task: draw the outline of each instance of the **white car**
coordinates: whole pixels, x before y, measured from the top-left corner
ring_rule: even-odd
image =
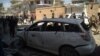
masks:
[[[17,34],[22,44],[23,43],[28,45],[26,46],[28,46],[42,50],[56,54],[62,56],[75,56],[88,55],[92,53],[95,49],[96,44],[95,43],[94,39],[92,35],[89,27],[83,23],[83,20],[79,19],[45,19],[47,20],[43,20],[36,22],[29,27],[22,31],[21,31]],[[17,45],[15,43],[17,42],[12,43],[16,45],[15,46]]]

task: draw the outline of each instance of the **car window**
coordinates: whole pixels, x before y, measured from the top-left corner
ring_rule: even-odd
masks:
[[[45,31],[54,31],[54,23],[52,22],[47,22],[47,23],[45,27]]]
[[[67,32],[82,32],[81,28],[77,25],[73,24],[67,24],[65,23],[64,25],[66,33]]]
[[[48,22],[45,24],[45,28],[43,28],[44,30],[42,31],[64,31],[64,29],[62,25],[62,23],[54,22]]]
[[[41,31],[41,26],[42,26],[46,23],[44,22],[39,22],[34,24],[27,30],[30,31]]]

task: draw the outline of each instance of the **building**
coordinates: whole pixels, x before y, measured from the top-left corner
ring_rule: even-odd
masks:
[[[74,4],[79,3],[83,3],[85,1],[81,0],[72,0],[73,5]]]
[[[12,11],[16,11],[18,15],[27,15],[30,20],[31,18],[32,17],[30,16],[35,15],[37,21],[38,20],[42,20],[44,15],[44,13],[47,17],[48,18],[52,18],[52,16],[53,14],[55,18],[57,18],[62,15],[62,17],[65,13],[65,11],[66,11],[62,0],[13,0],[11,1],[12,5],[12,9],[13,8],[15,9]],[[21,1],[21,2],[20,3],[20,1]]]
[[[72,0],[72,3],[84,3],[85,1],[85,3],[89,2],[93,2],[97,3],[97,0]]]
[[[92,4],[90,3],[85,5],[87,16],[90,17],[93,15],[96,15],[94,16],[98,17],[98,15],[100,12],[100,4],[96,3]]]
[[[36,20],[38,21],[39,20],[43,20],[44,16],[45,15],[48,19],[55,18],[59,18],[60,16],[64,16],[65,12],[65,7],[60,6],[52,7],[54,6],[50,7],[46,7],[40,8],[36,8]]]
[[[91,17],[93,15],[97,16],[98,17],[99,12],[100,8],[99,10],[100,5],[99,1],[100,3],[100,0],[72,0],[72,3],[75,4],[81,4],[79,3],[84,4],[80,6],[83,6],[83,12],[85,12],[86,16]]]

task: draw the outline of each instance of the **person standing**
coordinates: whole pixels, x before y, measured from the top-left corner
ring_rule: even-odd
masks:
[[[15,37],[15,30],[17,26],[18,20],[16,17],[12,16],[10,16],[9,19],[9,23],[10,35],[11,37]]]
[[[70,18],[72,19],[76,19],[76,14],[74,13],[72,14],[71,14]]]
[[[35,14],[32,14],[31,16],[31,20],[30,20],[32,23],[32,25],[35,19]]]
[[[4,19],[0,18],[0,31],[1,29],[0,36],[0,56],[4,56],[3,45],[2,41],[3,35],[3,30],[2,32],[3,28],[3,24],[2,20]]]
[[[55,17],[54,11],[52,14],[52,19],[56,18]]]
[[[100,13],[98,13],[98,19],[99,17],[98,22],[100,26]]]
[[[76,15],[77,14],[73,13],[73,18],[76,19]]]
[[[62,19],[63,19],[63,15],[60,15],[59,18]]]
[[[80,19],[82,19],[84,23],[88,26],[89,25],[89,21],[88,16],[87,18],[84,12],[82,12],[82,15]]]
[[[94,34],[99,34],[98,27],[97,23],[98,25],[97,21],[98,21],[95,15],[92,15],[90,18],[90,26],[95,28],[96,32],[95,30]]]
[[[43,19],[43,20],[46,19],[47,19],[47,17],[45,13]]]
[[[65,15],[65,19],[68,19],[68,16],[70,15]]]
[[[3,18],[3,30],[4,34],[8,32],[6,31],[7,29],[7,20],[5,15]]]

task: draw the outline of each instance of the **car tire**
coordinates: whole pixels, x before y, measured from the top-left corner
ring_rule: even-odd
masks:
[[[25,43],[26,42],[22,39],[18,39],[14,40],[11,44],[12,49],[13,48],[20,49],[26,46]]]
[[[80,56],[76,50],[72,47],[66,46],[65,46],[61,48],[59,52],[59,56]]]

